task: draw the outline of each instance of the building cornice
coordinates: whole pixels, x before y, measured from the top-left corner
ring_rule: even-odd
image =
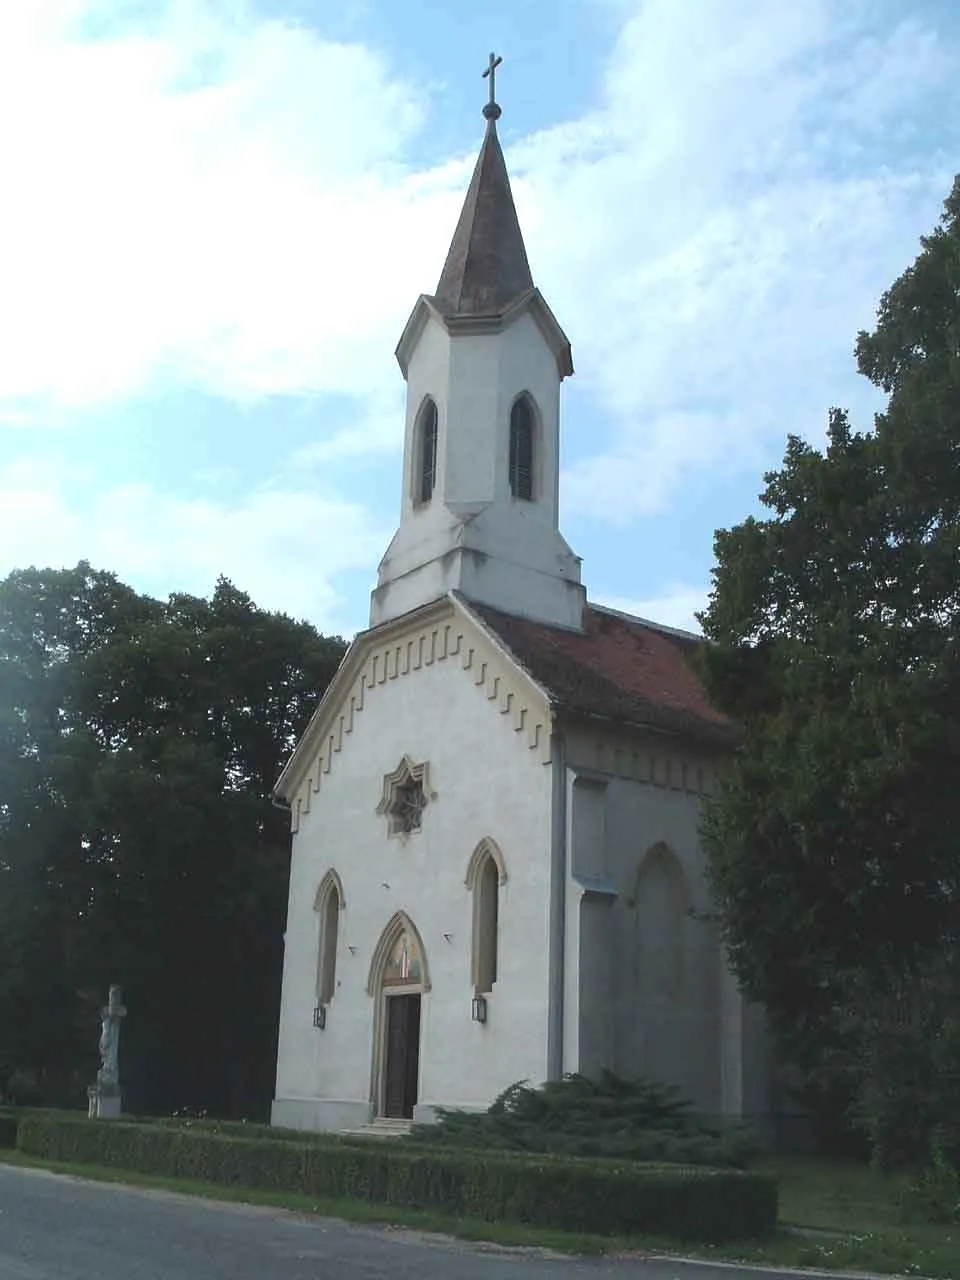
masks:
[[[429,319],[433,318],[452,336],[500,333],[524,313],[529,312],[536,323],[556,360],[559,377],[563,379],[573,374],[572,352],[569,340],[539,290],[532,287],[504,312],[487,315],[445,315],[431,296],[423,294],[419,297],[408,319],[394,354],[406,380],[412,354]]]

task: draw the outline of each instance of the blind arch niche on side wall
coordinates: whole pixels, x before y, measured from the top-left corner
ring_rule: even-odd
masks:
[[[688,911],[690,902],[687,880],[679,858],[665,842],[658,842],[645,852],[638,867],[634,897],[635,983],[641,1002],[658,1004],[673,1003],[682,999],[685,990],[687,962],[686,949]]]

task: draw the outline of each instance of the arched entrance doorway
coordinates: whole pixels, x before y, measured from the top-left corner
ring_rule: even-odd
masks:
[[[374,1001],[374,1054],[371,1094],[375,1115],[399,1119],[411,1119],[419,1094],[422,1000],[429,987],[425,955],[419,932],[406,913],[400,912],[393,917],[382,934],[372,960],[368,990]]]

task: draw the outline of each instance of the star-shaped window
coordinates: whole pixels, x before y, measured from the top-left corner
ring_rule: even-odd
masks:
[[[423,814],[429,798],[426,782],[427,767],[426,763],[414,764],[406,755],[396,770],[384,778],[382,797],[377,810],[388,818],[388,834],[406,836],[421,830]]]

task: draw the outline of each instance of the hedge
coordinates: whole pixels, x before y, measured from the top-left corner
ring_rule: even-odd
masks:
[[[0,1112],[0,1148],[13,1148],[17,1146],[18,1121],[16,1117],[10,1114]]]
[[[20,1120],[18,1148],[33,1157],[103,1166],[168,1177],[192,1179],[256,1190],[284,1191],[329,1199],[352,1199],[395,1207],[430,1209],[490,1221],[509,1221],[604,1235],[650,1233],[682,1239],[712,1242],[758,1236],[773,1228],[777,1214],[777,1185],[769,1176],[750,1172],[631,1164],[553,1157],[547,1158],[436,1149],[399,1149],[388,1140],[348,1144],[265,1140],[123,1122],[31,1117]]]

